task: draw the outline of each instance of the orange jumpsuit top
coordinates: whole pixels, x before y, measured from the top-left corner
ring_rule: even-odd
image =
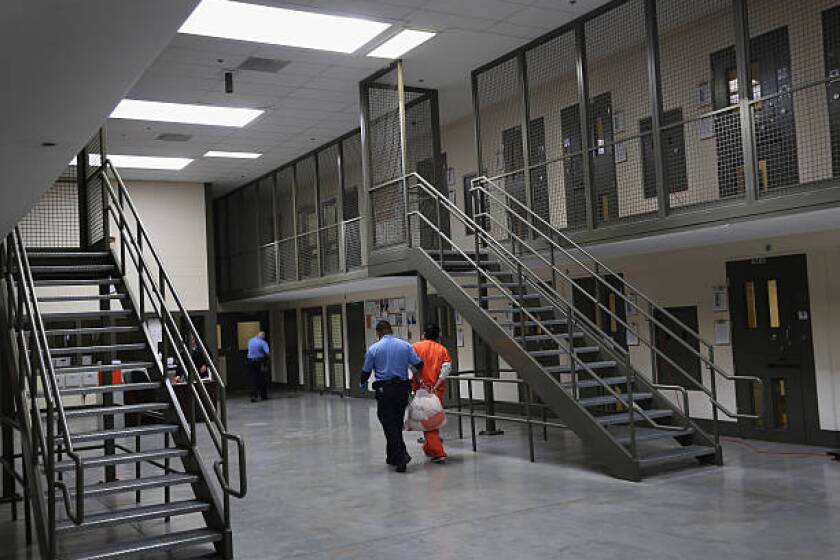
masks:
[[[413,345],[415,351],[424,364],[418,375],[412,379],[413,390],[417,390],[423,386],[430,388],[438,381],[442,365],[447,362],[452,363],[451,358],[445,346],[437,342],[430,340],[423,340]],[[443,384],[437,390],[438,395],[442,400],[442,396],[445,391],[445,387]]]

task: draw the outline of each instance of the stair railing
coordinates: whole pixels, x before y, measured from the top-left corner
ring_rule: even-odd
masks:
[[[30,442],[33,453],[33,473],[38,477],[37,464],[39,456],[47,483],[46,491],[32,497],[40,506],[34,511],[47,519],[38,519],[37,523],[44,523],[45,534],[39,536],[41,549],[50,559],[55,556],[57,543],[56,530],[56,489],[60,491],[68,518],[78,526],[85,519],[84,496],[84,461],[74,449],[37,299],[28,255],[18,226],[4,240],[5,259],[5,274],[9,323],[14,331],[18,357],[18,390],[22,393],[21,402],[28,405],[30,428],[35,432]],[[66,483],[57,476],[55,468],[56,453],[66,454],[75,464],[75,500],[72,500]],[[42,421],[41,412],[46,416]]]
[[[111,161],[107,159],[98,173],[102,180],[106,211],[103,220],[113,219],[119,234],[119,249],[118,262],[124,277],[130,265],[137,276],[138,311],[142,321],[147,310],[160,321],[165,341],[169,344],[179,367],[185,372],[191,396],[188,417],[190,425],[190,440],[193,447],[197,446],[196,412],[200,414],[218,456],[212,466],[223,495],[223,516],[226,530],[230,530],[231,518],[230,497],[243,498],[247,493],[246,445],[242,437],[228,430],[226,386],[173,284],[154,245],[124,182]],[[190,347],[182,331],[196,339],[197,348],[207,366],[210,379],[216,382],[219,388],[218,408],[214,403],[192,359]],[[238,489],[231,484],[229,445],[232,441],[237,446]],[[161,372],[165,377],[165,364],[160,364]],[[173,311],[179,315],[179,321],[173,316]],[[169,306],[169,298],[174,305],[172,310]],[[156,267],[157,275],[153,271],[152,266]]]
[[[595,280],[598,289],[605,289],[613,293],[624,305],[637,311],[653,326],[672,337],[709,369],[711,387],[707,387],[686,372],[667,356],[650,340],[637,331],[633,330],[641,342],[659,359],[666,361],[676,368],[691,384],[707,395],[711,402],[716,427],[718,410],[733,419],[758,419],[757,415],[733,412],[719,402],[717,398],[716,380],[717,376],[734,383],[748,381],[763,386],[763,381],[758,377],[731,374],[715,363],[713,344],[635,287],[564,233],[552,225],[488,177],[479,177],[473,180],[471,190],[475,207],[481,210],[476,215],[491,220],[505,232],[513,233],[482,205],[487,200],[494,201],[499,204],[499,211],[528,229],[528,235],[544,242],[550,257],[546,259],[544,251],[516,235],[520,247],[549,267],[555,286],[557,275],[562,276],[587,297],[593,297],[579,285],[579,280],[569,278],[557,264],[555,253],[574,263]],[[705,354],[679,336],[667,325],[657,317],[656,312],[668,319],[689,334],[701,349],[707,349]],[[595,297],[593,304],[616,319],[621,319]],[[608,281],[607,277],[615,278],[617,286]],[[563,242],[572,249],[564,247]],[[628,324],[622,320],[626,329]]]
[[[619,403],[627,407],[630,431],[630,455],[636,459],[635,431],[636,413],[645,422],[658,429],[675,430],[682,428],[659,424],[653,419],[633,399],[633,382],[638,374],[629,361],[629,356],[619,357],[627,375],[628,393],[620,394],[575,353],[571,336],[568,344],[525,308],[522,289],[518,299],[507,290],[475,260],[471,257],[448,236],[428,217],[418,210],[408,210],[409,222],[413,219],[438,237],[439,266],[443,269],[443,246],[444,242],[459,254],[476,272],[479,278],[483,278],[509,300],[520,319],[522,341],[517,341],[525,351],[525,317],[545,334],[568,356],[572,379],[576,386],[577,371],[586,373]],[[548,299],[552,296],[544,291],[544,281],[497,241],[490,236],[476,223],[420,175],[413,173],[400,180],[407,184],[410,179],[416,180],[414,187],[435,201],[437,223],[442,219],[442,206],[464,225],[476,232],[505,264],[516,271],[515,275],[521,287],[527,283]],[[570,318],[569,324],[570,334],[576,319],[590,331],[596,326],[566,301],[567,308],[560,310]],[[616,343],[610,339],[604,346],[615,353]],[[407,232],[409,245],[412,244],[414,229],[410,227]],[[704,432],[687,416],[685,420],[699,431]],[[423,248],[433,258],[435,248]],[[461,292],[468,297],[472,297],[461,287]]]

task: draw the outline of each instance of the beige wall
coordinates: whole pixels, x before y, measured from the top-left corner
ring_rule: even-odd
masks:
[[[198,183],[127,181],[132,198],[169,275],[178,293],[187,309],[197,311],[209,309],[209,298],[204,184]]]

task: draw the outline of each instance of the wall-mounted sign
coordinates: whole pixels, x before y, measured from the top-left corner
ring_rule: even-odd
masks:
[[[730,326],[729,320],[719,319],[714,321],[714,340],[716,345],[728,345],[731,343]]]
[[[712,297],[713,301],[712,310],[715,312],[723,312],[728,311],[728,291],[727,286],[723,285],[718,286],[713,286],[712,291]]]

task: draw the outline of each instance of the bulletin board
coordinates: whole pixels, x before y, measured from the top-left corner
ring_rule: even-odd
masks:
[[[364,304],[365,322],[365,337],[368,345],[376,342],[375,324],[381,320],[388,320],[392,326],[395,336],[407,341],[415,341],[419,339],[419,328],[417,324],[417,312],[416,297],[400,297],[366,300]]]

